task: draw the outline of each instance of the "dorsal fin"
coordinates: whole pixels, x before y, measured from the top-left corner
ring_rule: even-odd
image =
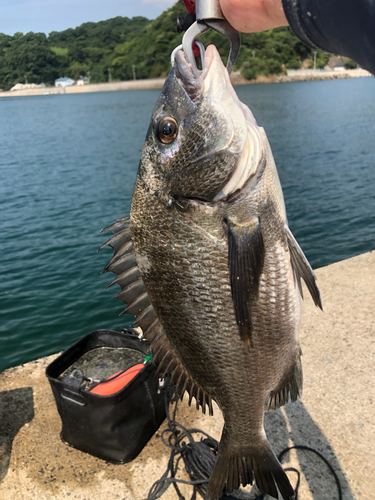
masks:
[[[189,394],[189,405],[194,396],[197,408],[201,406],[204,414],[208,404],[209,414],[213,415],[212,401],[210,396],[195,382],[193,378],[185,369],[166,335],[149,298],[139,270],[137,264],[130,231],[130,217],[128,216],[117,220],[101,231],[111,231],[115,234],[98,250],[108,246],[115,250],[113,256],[103,270],[103,272],[112,272],[117,276],[106,288],[116,284],[120,285],[121,291],[113,297],[122,300],[126,303],[127,307],[121,314],[133,314],[136,318],[135,323],[141,327],[144,337],[149,341],[153,355],[153,360],[158,366],[158,372],[164,375],[169,374],[176,387],[177,392],[182,399],[186,390]]]
[[[319,289],[316,284],[316,276],[307,259],[295,238],[294,237],[288,226],[285,226],[285,231],[288,245],[291,257],[291,262],[296,280],[301,294],[302,296],[301,278],[304,280],[316,306],[323,310]]]

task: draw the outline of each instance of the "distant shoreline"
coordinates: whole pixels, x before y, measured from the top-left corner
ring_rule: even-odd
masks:
[[[106,83],[88,84],[83,86],[53,87],[49,87],[33,89],[0,92],[0,97],[13,97],[43,95],[75,94],[95,92],[129,90],[156,89],[161,89],[164,84],[165,78],[137,80]],[[231,80],[234,85],[261,84],[262,83],[280,83],[310,81],[342,79],[364,77],[374,76],[367,71],[359,68],[350,70],[336,71],[303,70],[289,71],[289,75],[284,75],[259,76],[257,79],[249,81],[242,77],[241,72],[236,72],[231,75]]]
[[[126,81],[114,82],[108,83],[88,84],[81,86],[74,85],[65,87],[49,87],[12,91],[8,91],[0,92],[0,97],[11,97],[43,95],[77,94],[85,93],[109,91],[128,90],[153,89],[158,89],[163,87],[165,79],[163,78],[159,78],[157,79],[150,79]]]
[[[256,84],[267,83],[283,83],[296,82],[313,81],[328,80],[345,79],[363,77],[369,77],[374,76],[369,72],[361,68],[345,70],[340,71],[312,70],[288,70],[288,75],[281,75],[259,76],[254,80],[249,81],[242,77],[241,72],[236,72],[231,75],[231,80],[234,85]]]

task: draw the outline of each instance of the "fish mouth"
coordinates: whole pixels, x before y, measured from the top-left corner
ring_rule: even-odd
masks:
[[[177,52],[174,65],[175,73],[180,85],[187,93],[190,98],[193,102],[200,98],[202,94],[208,91],[205,84],[209,76],[214,72],[216,73],[216,77],[221,74],[227,71],[222,62],[219,53],[214,45],[210,45],[206,48],[202,71],[198,77],[193,72],[191,64],[188,62],[182,49]]]

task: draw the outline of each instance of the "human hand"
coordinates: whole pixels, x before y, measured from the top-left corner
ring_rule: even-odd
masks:
[[[284,13],[281,0],[220,0],[222,10],[226,18],[233,27],[239,31],[244,32],[254,32],[263,31],[280,26],[286,26],[288,23]]]

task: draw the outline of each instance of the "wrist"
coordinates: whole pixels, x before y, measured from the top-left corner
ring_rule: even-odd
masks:
[[[282,0],[263,0],[264,8],[270,21],[273,25],[272,27],[286,26],[289,24],[285,15],[284,8],[283,10]]]
[[[220,0],[221,7],[226,18],[233,27],[239,31],[246,32],[256,32],[263,31],[280,26],[284,26],[288,25],[282,5],[282,0]]]

